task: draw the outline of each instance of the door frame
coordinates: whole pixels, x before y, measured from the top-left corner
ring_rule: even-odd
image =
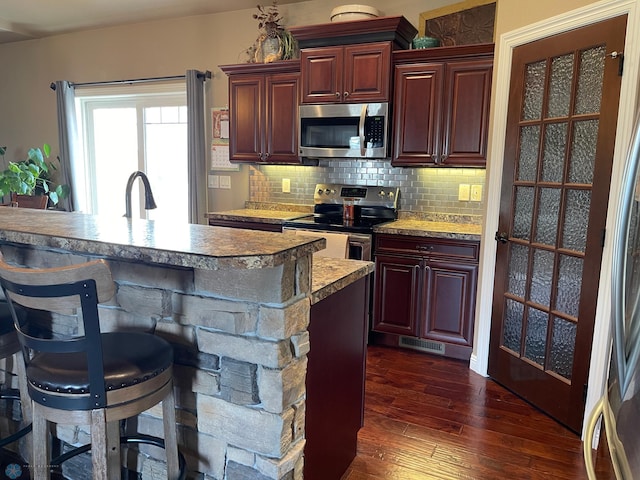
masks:
[[[610,273],[612,268],[613,232],[618,209],[618,201],[628,146],[631,138],[636,104],[638,100],[640,44],[640,0],[612,0],[599,2],[567,12],[501,35],[496,50],[492,95],[493,101],[490,123],[491,136],[489,141],[486,179],[487,183],[476,308],[475,349],[471,357],[470,368],[481,375],[487,376],[497,245],[493,237],[498,227],[509,88],[513,50],[523,44],[621,15],[628,14],[627,34],[625,40],[625,57],[624,74],[621,84],[620,98],[624,99],[619,108],[610,193],[606,224],[607,234],[603,251],[590,365],[585,413],[585,420],[603,394],[607,379],[611,341],[610,332]]]

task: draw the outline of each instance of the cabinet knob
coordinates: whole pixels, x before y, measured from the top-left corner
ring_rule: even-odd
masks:
[[[344,96],[345,99],[349,97],[349,92],[344,92],[343,96]]]
[[[434,247],[431,245],[424,245],[420,244],[416,246],[416,250],[421,251],[432,251]]]
[[[340,92],[336,92],[335,95],[338,100],[341,96]]]

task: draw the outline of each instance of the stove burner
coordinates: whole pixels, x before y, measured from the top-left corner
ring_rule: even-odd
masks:
[[[371,234],[375,225],[396,220],[400,194],[397,188],[390,187],[356,186],[333,184],[317,184],[314,199],[314,214],[309,216],[285,222],[284,227],[321,231],[347,232]],[[345,221],[343,215],[344,199],[353,199],[355,202],[354,217],[353,221]]]

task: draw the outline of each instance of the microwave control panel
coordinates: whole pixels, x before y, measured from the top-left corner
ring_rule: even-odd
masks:
[[[365,139],[367,148],[378,148],[384,146],[385,126],[384,124],[385,120],[383,116],[372,116],[370,117],[366,117],[365,122]]]

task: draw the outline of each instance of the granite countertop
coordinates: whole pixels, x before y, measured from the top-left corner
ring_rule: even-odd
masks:
[[[374,232],[386,234],[429,237],[480,241],[482,230],[481,217],[469,215],[432,214],[419,212],[400,211],[398,219],[374,227]],[[247,202],[244,209],[208,213],[207,217],[226,220],[267,223],[275,224],[309,215],[313,212],[312,207],[299,205]]]
[[[242,222],[258,222],[268,224],[281,224],[286,221],[291,220],[310,215],[310,213],[304,212],[299,212],[280,210],[271,210],[247,208],[220,212],[210,212],[206,214],[207,218],[212,219],[233,221]]]
[[[268,224],[282,224],[283,222],[307,216],[313,213],[313,205],[290,204],[267,202],[260,202],[246,201],[244,209],[239,209],[216,212],[208,212],[205,217],[213,219],[242,222],[258,222]]]
[[[311,304],[317,303],[343,288],[366,276],[374,271],[374,263],[372,262],[322,257],[316,255],[313,259],[312,278],[312,291]]]
[[[373,228],[375,233],[398,235],[405,235],[464,240],[481,240],[482,226],[479,224],[429,220],[418,218],[401,218],[397,220],[379,225]]]
[[[281,265],[287,261],[306,256],[324,248],[327,242],[323,238],[313,239],[307,237],[260,231],[186,224],[178,225],[174,222],[152,221],[119,217],[103,217],[78,213],[5,207],[0,207],[0,241],[56,248],[102,256],[187,267],[206,269],[238,268],[242,269],[265,268]]]

